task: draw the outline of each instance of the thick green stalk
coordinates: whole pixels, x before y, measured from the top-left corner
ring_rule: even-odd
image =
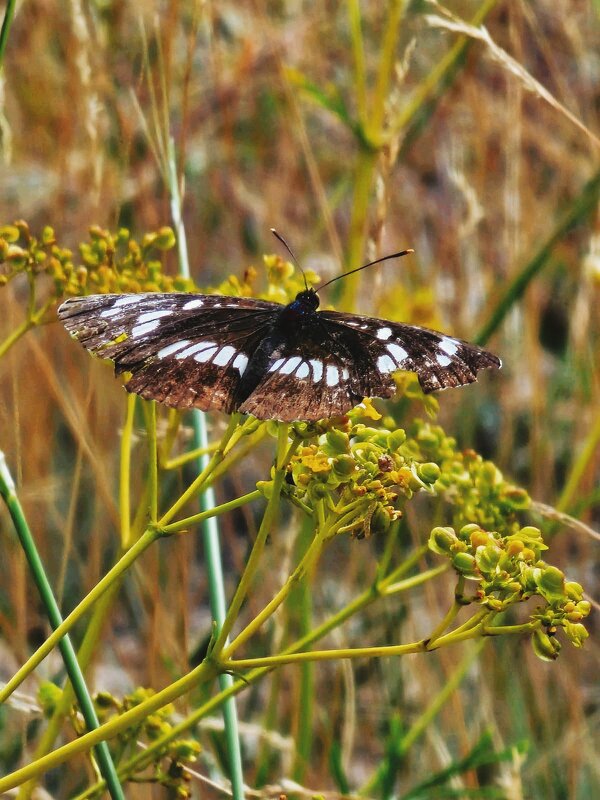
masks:
[[[8,509],[35,582],[45,607],[47,616],[53,628],[58,628],[62,622],[61,614],[22,508],[18,499],[13,481],[5,459],[4,453],[0,450],[0,492]],[[87,727],[90,731],[99,729],[98,718],[73,646],[69,637],[66,636],[58,643],[67,673]],[[117,800],[124,800],[124,795],[107,744],[100,741],[94,751],[111,797]]]
[[[211,612],[218,632],[223,628],[227,613],[218,524],[213,516],[206,520],[203,526],[203,537],[206,555]],[[233,695],[223,706],[223,714],[229,759],[229,770],[234,800],[244,800],[244,790],[243,771],[236,705]],[[168,183],[171,201],[171,211],[177,237],[180,273],[189,279],[190,273],[185,228],[183,223],[181,198],[177,173],[174,144],[173,139],[169,137],[168,144],[167,167]],[[192,413],[193,443],[194,448],[207,448],[208,444],[205,417],[201,411],[194,409]],[[212,487],[206,487],[200,498],[201,510],[205,512],[213,508],[216,502]],[[223,673],[217,677],[222,691],[231,687],[233,680],[230,675]],[[212,461],[206,453],[197,460],[200,473],[208,469]],[[233,414],[228,430],[232,432],[238,421],[239,415]]]

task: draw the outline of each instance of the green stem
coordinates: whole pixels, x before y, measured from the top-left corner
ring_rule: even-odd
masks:
[[[16,4],[16,0],[8,0],[5,11],[2,27],[0,31],[0,65],[3,65],[4,56],[11,26],[14,15]]]
[[[0,704],[6,701],[10,696],[61,640],[71,628],[88,610],[137,559],[149,546],[161,536],[160,531],[153,528],[145,531],[142,535],[134,544],[63,621],[58,625],[54,631],[8,682],[0,691]]]
[[[146,426],[148,441],[148,460],[149,458],[148,473],[149,509],[150,520],[153,524],[157,522],[158,516],[158,457],[156,419],[156,402],[145,403],[146,417]]]
[[[267,539],[273,528],[277,514],[280,500],[280,495],[285,475],[286,456],[280,456],[287,441],[289,425],[281,423],[278,430],[278,457],[271,492],[260,527],[245,568],[235,592],[225,619],[213,647],[213,653],[220,654],[236,620],[247,593],[254,579],[257,570],[262,558]],[[296,438],[292,444],[297,447],[298,442]],[[292,451],[290,446],[288,461],[291,457]]]
[[[206,553],[211,611],[218,632],[223,627],[226,617],[226,603],[218,524],[214,518],[209,518],[203,524],[203,537]],[[174,141],[169,135],[167,147],[167,179],[170,195],[172,216],[176,230],[180,273],[185,277],[190,278],[190,271],[185,229],[182,212],[182,200],[177,172]],[[233,697],[224,704],[223,714],[229,759],[229,772],[234,800],[243,800],[244,796],[243,772],[236,706]],[[225,448],[239,424],[240,414],[232,414],[224,439],[212,460],[207,455],[201,456],[198,463],[200,470],[204,472],[222,461]],[[205,414],[196,409],[192,412],[192,423],[194,434],[194,447],[199,448],[208,448]],[[210,486],[200,497],[201,511],[206,512],[211,510],[216,504],[214,493]],[[220,674],[218,680],[222,690],[227,689],[233,681],[230,675]],[[168,111],[165,104],[165,130],[168,131]],[[167,93],[165,88],[163,95],[166,103]]]
[[[551,234],[541,246],[532,258],[511,282],[498,301],[489,319],[483,326],[473,341],[478,344],[485,344],[501,323],[510,310],[521,297],[533,279],[544,267],[548,262],[554,248],[577,223],[596,209],[600,192],[600,170],[585,185],[580,195],[576,198],[562,215]]]
[[[130,509],[130,478],[132,437],[136,403],[136,394],[128,394],[126,401],[126,412],[121,439],[120,453],[119,508],[120,514],[121,544],[122,550],[127,550],[131,544]]]
[[[0,492],[8,509],[35,582],[45,607],[47,616],[53,628],[57,629],[62,623],[62,617],[26,519],[16,493],[14,483],[6,462],[4,453],[0,450]],[[59,647],[67,673],[87,727],[91,731],[99,729],[98,718],[73,646],[69,637],[65,636],[59,643]],[[124,800],[124,796],[107,744],[99,741],[95,754],[102,774],[106,782],[111,797],[120,800]]]
[[[214,668],[209,662],[204,662],[182,678],[174,682],[145,701],[112,719],[98,728],[61,747],[34,763],[29,764],[5,777],[0,779],[0,793],[5,792],[60,765],[77,755],[88,751],[99,743],[114,737],[123,731],[140,724],[151,714],[190,691],[201,683],[206,683],[217,677]]]
[[[406,590],[424,582],[433,576],[429,573],[420,573],[407,579],[403,582],[399,580],[403,574],[415,567],[428,550],[428,546],[424,545],[378,584],[374,585],[353,601],[320,625],[285,649],[284,654],[298,653],[323,637],[331,631],[337,628],[356,613],[379,599],[388,585],[397,587],[396,593],[400,592],[402,582]],[[214,696],[166,734],[150,744],[146,750],[134,756],[119,768],[119,777],[124,778],[142,769],[153,761],[157,753],[162,751],[170,742],[183,735],[192,728],[203,718],[217,709],[221,703],[255,683],[271,671],[271,667],[263,667],[251,671],[227,689]],[[73,800],[85,800],[103,789],[103,784],[100,782]]]
[[[556,506],[557,510],[563,512],[568,510],[572,504],[580,483],[588,467],[596,452],[600,439],[600,416],[597,416],[594,424],[581,451],[573,464],[569,475]]]
[[[223,437],[211,459],[207,463],[203,462],[201,472],[165,514],[159,520],[159,526],[165,526],[179,511],[183,507],[198,494],[200,489],[209,481],[215,468],[223,460],[223,452],[226,445],[238,423],[238,415],[233,414],[230,420],[228,426]]]
[[[28,319],[15,328],[12,332],[0,345],[0,358],[2,358],[15,343],[33,327],[33,323]]]
[[[87,627],[82,644],[77,653],[77,659],[83,671],[85,671],[93,655],[109,610],[120,587],[120,580],[108,590],[95,606],[90,623]],[[71,710],[75,697],[71,683],[67,682],[46,728],[37,744],[31,760],[35,762],[48,754],[52,749],[56,740],[63,728],[65,718]],[[37,784],[36,780],[30,780],[21,787],[17,796],[17,800],[29,800]]]
[[[254,491],[242,496],[194,515],[174,523],[164,526],[162,530],[167,534],[179,533],[214,516],[216,511],[219,515],[240,507],[264,496],[258,489]]]

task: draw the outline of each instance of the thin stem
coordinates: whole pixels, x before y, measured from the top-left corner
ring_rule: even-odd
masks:
[[[120,456],[119,507],[120,513],[121,545],[123,550],[127,550],[131,544],[130,511],[130,477],[132,437],[136,403],[136,394],[127,394],[126,413],[121,437]]]
[[[271,488],[271,492],[260,527],[245,568],[237,587],[224,622],[213,647],[213,653],[219,655],[222,650],[234,624],[261,561],[268,536],[271,532],[277,515],[282,487],[285,475],[286,458],[290,459],[294,449],[298,446],[299,440],[294,438],[287,455],[281,455],[284,450],[287,440],[289,426],[285,424],[280,424],[278,432],[278,451],[277,466]]]
[[[208,480],[215,467],[220,463],[223,458],[223,450],[237,424],[236,414],[230,418],[229,424],[223,437],[217,449],[210,460],[204,466],[200,473],[188,488],[182,494],[166,513],[161,517],[158,524],[162,527],[168,523],[178,512],[185,505],[199,493],[199,491]]]
[[[594,458],[600,439],[600,416],[597,416],[594,424],[581,451],[575,460],[556,506],[557,510],[563,512],[569,509],[590,462]]]
[[[8,682],[0,691],[0,704],[6,701],[11,695],[51,651],[72,627],[88,610],[138,558],[149,546],[161,536],[159,531],[153,528],[145,531],[142,535],[64,620],[58,625],[54,631]]]
[[[156,414],[156,403],[152,401],[145,405],[146,415],[146,427],[148,439],[148,482],[150,522],[156,523],[158,516],[158,458],[157,445]]]
[[[92,731],[61,747],[34,763],[29,764],[5,777],[0,778],[0,793],[9,790],[58,766],[78,754],[86,752],[101,742],[113,738],[123,731],[141,723],[151,714],[187,693],[200,684],[212,681],[216,675],[214,668],[209,662],[204,662],[186,675],[150,697],[145,701],[114,718]]]
[[[3,65],[4,56],[11,26],[14,15],[16,4],[16,0],[8,0],[5,11],[2,27],[0,31],[0,65]]]
[[[17,496],[14,483],[3,452],[0,450],[0,492],[8,509],[35,582],[45,607],[47,616],[53,628],[57,629],[62,623],[61,613],[53,593],[22,508]],[[93,731],[99,729],[99,721],[70,637],[66,636],[58,643],[64,664],[88,730]],[[109,750],[105,742],[98,741],[95,753],[102,774],[106,781],[110,796],[116,800],[125,800]]]
[[[211,612],[218,631],[222,630],[226,619],[226,602],[218,526],[216,520],[210,518],[203,521],[203,536],[206,552]],[[172,218],[175,225],[179,259],[179,271],[185,277],[190,277],[190,270],[185,227],[183,221],[181,196],[176,164],[174,141],[170,135],[168,141],[167,165],[168,185],[170,194]],[[233,697],[224,704],[223,713],[229,759],[229,770],[234,800],[244,800],[243,769],[236,707]],[[210,476],[210,472],[223,458],[225,448],[239,424],[240,414],[232,414],[226,433],[212,459],[205,455],[201,456],[198,463],[201,473]],[[194,434],[194,447],[207,449],[208,443],[205,416],[201,411],[195,409],[192,413],[192,423]],[[201,511],[208,512],[216,505],[213,489],[208,487],[200,498]],[[230,675],[220,674],[218,680],[222,690],[227,689],[233,681]],[[168,131],[168,112],[165,106],[165,131]]]
[[[164,526],[162,530],[167,534],[180,533],[193,526],[201,523],[217,514],[222,514],[238,508],[264,496],[258,489],[254,491],[217,506],[215,506],[192,516],[171,524]]]

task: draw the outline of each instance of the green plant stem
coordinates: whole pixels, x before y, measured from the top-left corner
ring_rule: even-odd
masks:
[[[136,403],[136,394],[128,394],[126,400],[126,413],[121,437],[120,456],[120,477],[119,484],[120,496],[119,503],[121,538],[121,548],[126,551],[131,545],[130,508],[130,478],[132,437]]]
[[[71,628],[88,610],[137,559],[153,542],[160,538],[161,534],[159,530],[153,528],[146,531],[73,610],[56,628],[53,632],[7,683],[0,691],[0,703],[5,702],[8,698],[59,642]]]
[[[162,527],[169,523],[172,518],[191,500],[197,496],[200,490],[208,481],[217,465],[222,461],[224,448],[232,434],[238,423],[237,419],[237,415],[232,415],[224,435],[221,440],[218,447],[210,459],[203,467],[200,473],[172,506],[160,519],[158,524]]]
[[[101,742],[113,738],[123,731],[141,723],[151,714],[189,692],[198,685],[214,680],[217,674],[212,664],[205,661],[183,677],[136,706],[105,723],[98,728],[59,748],[38,761],[30,764],[0,779],[0,792],[4,792],[44,773],[71,759],[78,754],[86,752]]]
[[[581,451],[576,458],[572,466],[568,477],[556,506],[558,511],[563,512],[569,510],[572,504],[578,488],[585,474],[590,462],[594,456],[600,442],[600,416],[597,416],[593,426]]]
[[[356,613],[377,600],[384,594],[387,585],[396,587],[395,593],[399,593],[402,589],[408,590],[427,581],[438,574],[437,569],[417,574],[402,581],[398,579],[416,565],[429,549],[424,545],[379,583],[375,584],[338,612],[285,649],[284,654],[297,653],[322,638],[332,630],[337,628]],[[272,671],[272,667],[261,667],[246,674],[243,679],[238,680],[227,690],[211,698],[169,732],[150,744],[146,750],[137,754],[119,767],[119,776],[123,778],[151,763],[159,752],[171,742],[191,729],[204,717],[211,713],[229,697],[240,692]],[[104,785],[100,782],[73,800],[86,800],[102,789]]]
[[[35,582],[45,607],[47,616],[53,628],[57,629],[62,623],[62,617],[26,519],[16,493],[14,483],[6,462],[4,453],[0,450],[0,492],[8,509]],[[67,673],[87,727],[91,731],[99,729],[98,718],[73,646],[69,637],[66,636],[58,643]],[[124,796],[107,744],[99,740],[95,753],[101,772],[106,782],[111,797],[117,800],[124,800]]]
[[[16,4],[16,0],[7,0],[5,12],[1,30],[0,31],[0,65],[3,65],[5,51],[12,22],[14,15]]]
[[[258,533],[246,565],[235,592],[225,619],[215,641],[212,652],[219,657],[227,639],[238,616],[241,607],[254,578],[262,557],[267,538],[271,532],[276,518],[279,505],[281,491],[285,475],[285,468],[299,442],[296,438],[289,449],[287,456],[281,454],[287,442],[289,425],[281,423],[278,430],[278,454],[271,492]]]
[[[82,644],[77,653],[77,660],[84,672],[89,664],[97,645],[106,617],[119,590],[121,582],[119,581],[114,583],[98,602],[93,611],[90,623],[87,627]],[[38,742],[31,760],[34,762],[43,757],[50,752],[63,727],[65,718],[69,713],[75,698],[74,692],[71,683],[67,682],[47,726]],[[38,781],[30,780],[20,788],[16,800],[29,800]]]
[[[151,523],[156,523],[158,518],[158,457],[156,419],[156,402],[151,402],[145,405],[146,411],[146,427],[148,439],[148,479],[149,501],[149,513]]]
[[[211,612],[219,635],[226,618],[226,603],[218,524],[214,518],[207,518],[203,525],[203,537],[206,555]],[[182,201],[176,163],[174,141],[169,135],[166,168],[167,182],[170,194],[172,218],[175,226],[179,259],[179,271],[185,277],[190,278],[190,271],[185,229],[182,213]],[[229,759],[229,772],[234,800],[244,800],[244,787],[241,751],[235,700],[233,696],[224,705],[223,714]],[[239,424],[240,414],[232,414],[224,439],[211,460],[207,455],[200,456],[198,464],[201,474],[222,460],[225,447]],[[192,424],[194,435],[194,447],[199,448],[208,448],[205,415],[196,408],[192,413]],[[210,511],[216,504],[213,488],[208,487],[200,497],[201,512]],[[233,681],[230,675],[220,674],[218,680],[222,691],[230,687]],[[167,91],[165,86],[163,93],[165,101],[165,130],[168,131],[168,110],[166,106]]]
[[[206,520],[209,509],[174,523],[169,524],[163,527],[163,531],[167,534],[180,533],[185,531],[189,528]],[[223,514],[247,504],[256,499],[262,498],[263,494],[258,490],[254,491],[222,504],[217,507],[215,506],[213,510],[218,510],[218,514]]]
[[[171,471],[176,469],[198,459],[203,456],[209,454],[214,453],[218,446],[218,442],[214,442],[203,448],[197,448],[183,453],[171,459],[168,459],[162,462],[161,466],[165,470]]]
[[[27,319],[16,328],[12,332],[4,341],[0,343],[0,358],[2,358],[15,343],[33,327],[33,323]]]
[[[533,279],[544,267],[548,263],[554,248],[579,221],[586,217],[596,209],[600,192],[600,170],[586,184],[579,196],[575,199],[561,216],[553,231],[531,259],[513,279],[498,301],[488,320],[483,326],[475,337],[474,342],[481,345],[485,344],[496,330],[515,303],[520,299]]]

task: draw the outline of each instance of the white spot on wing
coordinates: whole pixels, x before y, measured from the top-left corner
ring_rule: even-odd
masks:
[[[452,363],[452,359],[448,356],[447,355],[437,354],[436,356],[436,360],[438,364],[442,367],[445,367]]]
[[[194,356],[194,360],[200,363],[206,362],[210,360],[217,351],[219,349],[217,345],[198,353]]]
[[[143,323],[132,328],[131,336],[135,338],[143,336],[149,333],[157,328],[159,324],[159,320],[157,319],[152,321]]]
[[[458,343],[454,340],[448,337],[442,337],[438,345],[440,349],[444,351],[447,355],[452,356],[457,353],[458,347]]]
[[[342,370],[342,377],[344,380],[348,380],[349,378],[349,373],[348,369],[344,367]]]
[[[183,359],[193,355],[199,352],[208,348],[216,348],[217,346],[215,342],[209,341],[201,341],[203,342],[196,343],[177,354],[176,359]]]
[[[283,364],[285,360],[281,358],[274,362],[269,369],[269,372],[274,372],[278,371]]]
[[[339,372],[336,366],[331,365],[327,365],[326,370],[326,382],[328,386],[334,386],[338,384],[339,380]]]
[[[204,301],[200,298],[195,298],[185,303],[182,307],[182,310],[190,310],[204,306]]]
[[[392,344],[388,344],[386,348],[388,351],[397,362],[401,362],[409,356],[405,349],[394,343],[390,343]]]
[[[316,384],[322,379],[323,373],[323,365],[321,361],[313,359],[309,361],[311,367],[313,372],[313,379]]]
[[[181,340],[165,347],[161,349],[157,352],[157,357],[160,359],[164,358],[175,353],[183,348],[188,346],[191,340]]]
[[[295,376],[299,379],[303,379],[309,376],[310,372],[310,368],[307,362],[302,362],[298,369]]]
[[[227,345],[221,349],[217,355],[213,360],[213,363],[219,366],[226,366],[237,351],[233,346]]]
[[[113,308],[121,307],[135,303],[139,301],[141,295],[126,295],[121,297],[115,301]]]
[[[120,308],[117,308],[113,306],[109,309],[102,312],[101,311],[100,317],[105,318],[109,318],[118,315],[122,313]]]
[[[246,355],[242,353],[239,353],[233,362],[232,367],[238,370],[240,376],[243,375],[248,364],[248,359]]]
[[[148,322],[159,319],[166,316],[170,316],[173,312],[170,310],[156,310],[154,311],[146,312],[140,315],[137,321],[139,325],[140,324]]]
[[[396,371],[399,368],[389,355],[383,355],[378,358],[377,362],[377,366],[378,370],[382,373],[388,373]]]
[[[385,340],[389,339],[392,334],[392,332],[391,328],[387,327],[383,327],[378,330],[376,335],[378,339],[383,340]]]
[[[298,366],[301,362],[301,358],[297,356],[289,358],[281,368],[280,371],[283,374],[291,374]]]

